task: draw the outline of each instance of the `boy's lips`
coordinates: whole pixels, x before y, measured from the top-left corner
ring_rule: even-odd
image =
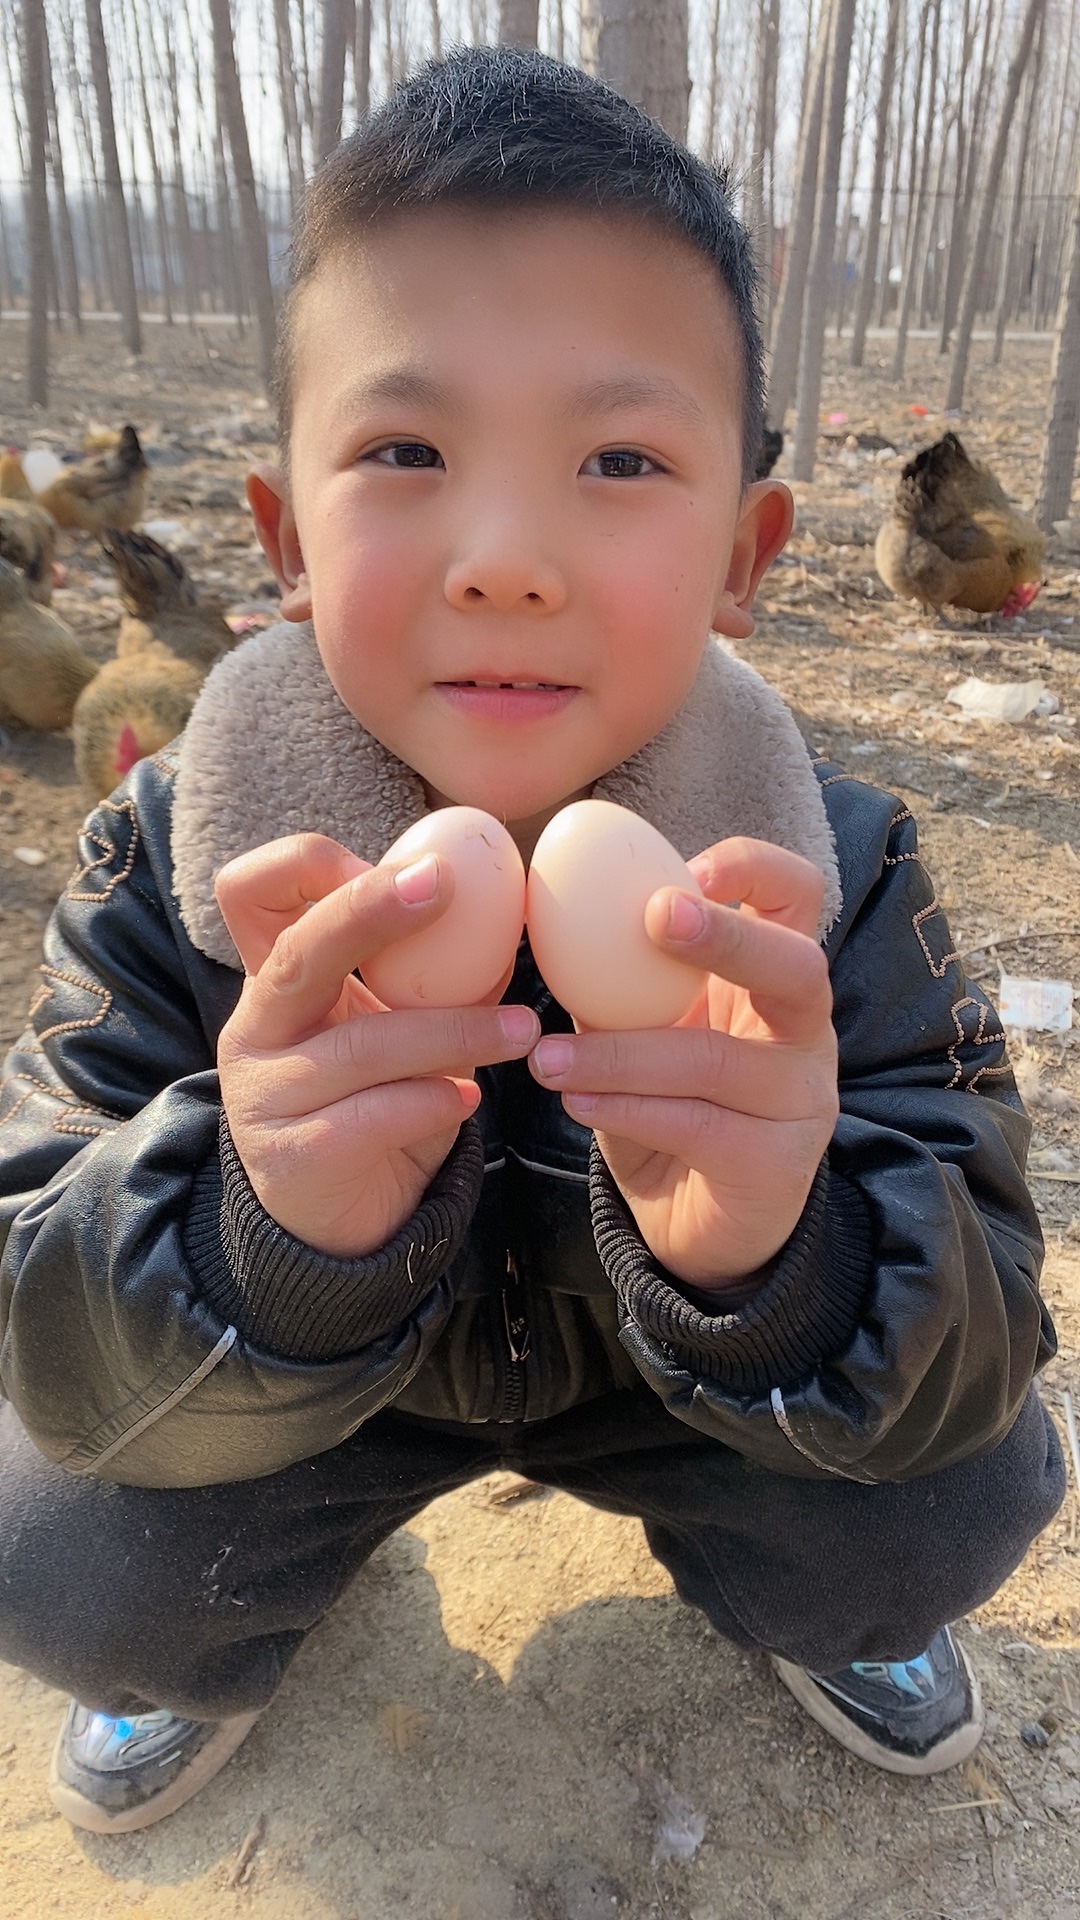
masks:
[[[472,718],[503,722],[535,720],[556,713],[569,704],[579,691],[577,687],[548,682],[532,681],[525,678],[505,681],[490,679],[437,682],[436,689],[456,712]]]

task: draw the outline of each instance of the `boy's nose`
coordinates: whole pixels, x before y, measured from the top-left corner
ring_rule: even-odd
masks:
[[[558,564],[518,542],[499,537],[495,527],[490,527],[453,560],[447,569],[444,591],[451,606],[470,611],[486,604],[501,612],[555,613],[566,603],[566,581]]]

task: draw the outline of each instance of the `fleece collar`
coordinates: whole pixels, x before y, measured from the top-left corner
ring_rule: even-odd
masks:
[[[280,624],[250,639],[221,660],[208,676],[182,738],[172,823],[175,887],[182,921],[195,947],[212,959],[239,970],[240,960],[214,900],[214,876],[226,862],[259,844],[304,830],[332,837],[366,860],[376,862],[398,836],[427,810],[420,778],[363,728],[339,699],[322,666],[310,625]],[[595,783],[594,795],[626,806],[651,821],[687,859],[729,835],[746,835],[775,843],[810,859],[825,874],[826,888],[820,931],[824,932],[840,911],[841,896],[835,849],[819,786],[794,720],[778,694],[751,669],[710,639],[699,672],[683,706],[653,740]]]

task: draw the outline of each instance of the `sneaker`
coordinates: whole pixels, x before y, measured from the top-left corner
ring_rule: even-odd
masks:
[[[94,1712],[72,1701],[55,1747],[49,1781],[50,1800],[73,1826],[100,1833],[124,1833],[147,1827],[179,1808],[217,1773],[241,1743],[259,1715],[251,1712],[216,1722],[192,1721],[163,1710],[116,1717]]]
[[[904,1662],[859,1662],[831,1675],[819,1675],[774,1656],[772,1662],[780,1678],[810,1715],[853,1754],[888,1771],[909,1775],[927,1775],[951,1768],[972,1755],[984,1732],[984,1718],[977,1680],[962,1649],[957,1644],[947,1626],[937,1633],[924,1653]]]

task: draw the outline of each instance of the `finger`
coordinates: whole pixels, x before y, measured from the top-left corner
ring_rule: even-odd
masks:
[[[799,1045],[813,1043],[831,1017],[832,995],[827,960],[818,943],[790,927],[705,900],[680,889],[664,888],[653,894],[646,906],[645,929],[658,946],[747,992],[752,1007],[776,1039]],[[697,928],[686,936],[685,927]]]
[[[218,905],[247,973],[256,973],[269,955],[279,934],[306,914],[309,906],[369,869],[369,864],[329,837],[305,832],[261,845],[226,864],[215,877],[215,892]]]
[[[796,1119],[818,1113],[835,1087],[835,1041],[829,1028],[829,1045],[812,1052],[777,1044],[773,1041],[742,1038],[700,1026],[668,1030],[545,1036],[529,1056],[529,1067],[538,1082],[562,1093],[630,1093],[637,1096],[696,1099],[761,1119]]]
[[[273,1111],[280,1115],[309,1113],[383,1084],[406,1082],[423,1076],[468,1077],[476,1068],[523,1057],[540,1037],[540,1022],[533,1011],[523,1005],[496,1008],[428,1009],[399,1012],[386,1011],[334,1025],[276,1060],[270,1094]]]
[[[815,937],[824,896],[824,876],[812,862],[781,847],[742,836],[718,843],[688,863],[702,892],[712,901],[744,903],[753,913]]]
[[[599,1095],[564,1095],[564,1105],[572,1117],[601,1136],[606,1157],[618,1179],[640,1172],[645,1155],[656,1155],[664,1170],[675,1160],[695,1170],[719,1192],[761,1197],[761,1165],[770,1164],[777,1188],[793,1180],[805,1180],[808,1190],[833,1129],[826,1113],[794,1124],[753,1118],[697,1100],[670,1100],[621,1094]]]
[[[480,1091],[475,1083],[441,1076],[396,1082],[354,1094],[301,1120],[295,1132],[296,1147],[333,1179],[334,1159],[341,1159],[346,1180],[355,1186],[365,1164],[418,1145],[430,1137],[457,1129],[479,1104]]]
[[[453,874],[449,864],[430,854],[395,869],[381,866],[368,869],[313,904],[300,917],[282,929],[257,974],[248,979],[233,1019],[234,1032],[248,1045],[270,1053],[300,1043],[319,1030],[338,1003],[346,979],[373,956],[436,920],[448,907],[453,894]],[[429,897],[408,899],[419,890]]]

